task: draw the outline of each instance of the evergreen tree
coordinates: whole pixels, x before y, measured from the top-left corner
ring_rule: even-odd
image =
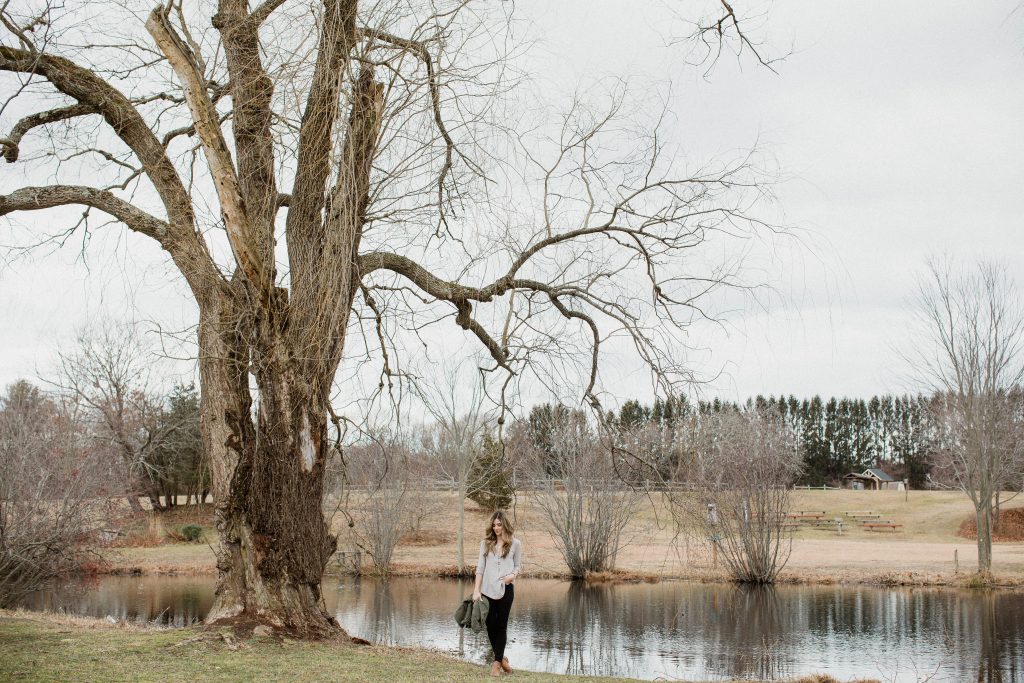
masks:
[[[800,434],[805,456],[805,470],[802,483],[813,486],[821,486],[828,482],[829,445],[824,432],[824,406],[820,397],[816,395],[811,399],[802,401],[800,408],[802,429]]]
[[[194,384],[177,384],[167,398],[167,404],[159,417],[156,433],[162,436],[154,451],[153,465],[161,492],[170,507],[174,504],[176,496],[183,495],[203,502],[210,489],[210,474],[204,457],[199,424],[199,396]]]

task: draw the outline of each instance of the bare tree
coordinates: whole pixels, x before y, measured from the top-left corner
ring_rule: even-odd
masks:
[[[994,504],[1002,487],[1019,484],[1024,467],[1019,398],[1024,370],[1024,312],[1013,281],[1005,267],[985,262],[969,268],[946,259],[930,261],[926,275],[919,279],[916,309],[922,339],[907,357],[915,372],[937,395],[934,405],[939,431],[939,458],[958,488],[969,496],[975,508],[979,574],[991,572],[991,551]]]
[[[22,381],[10,386],[0,401],[0,606],[7,606],[59,576],[80,569],[83,563],[96,556],[91,547],[103,519],[107,476],[100,457],[93,451],[69,412],[34,386]]]
[[[789,509],[790,487],[800,472],[801,458],[795,435],[776,418],[753,410],[699,414],[689,418],[688,442],[689,461],[681,464],[692,478],[684,490],[674,489],[668,494],[673,514],[679,527],[695,529],[715,547],[733,580],[744,583],[772,583],[788,561],[791,548],[791,537],[784,526]]]
[[[766,189],[750,158],[687,169],[664,149],[656,120],[625,125],[618,93],[598,112],[578,102],[558,124],[511,131],[495,103],[511,86],[509,3],[471,3],[466,0],[195,1],[37,2],[1,5],[0,73],[4,73],[3,156],[48,184],[12,187],[5,176],[0,215],[78,205],[84,214],[69,230],[96,231],[98,213],[161,245],[198,304],[203,440],[210,458],[220,540],[218,588],[210,622],[243,617],[310,636],[334,634],[338,626],[322,606],[320,578],[336,544],[321,511],[332,386],[341,362],[365,341],[368,356],[381,359],[381,390],[400,373],[392,334],[398,326],[419,334],[427,323],[448,318],[487,349],[500,405],[511,382],[548,353],[556,353],[555,367],[579,375],[587,401],[596,406],[601,340],[621,332],[664,381],[687,379],[682,331],[709,314],[707,294],[718,287],[744,288],[740,242],[768,226],[749,214]],[[719,21],[713,39],[743,43],[741,23]]]
[[[623,532],[636,511],[642,499],[639,492],[624,485],[612,461],[613,451],[609,443],[601,440],[578,411],[560,412],[563,417],[549,424],[544,448],[534,450],[539,463],[534,470],[546,472],[536,493],[537,503],[572,577],[584,577],[588,573],[614,569],[617,555],[624,543]]]
[[[465,502],[471,491],[480,485],[480,477],[474,476],[474,464],[481,457],[487,421],[480,380],[476,377],[466,378],[455,369],[450,369],[437,382],[421,385],[419,395],[435,422],[429,433],[425,435],[424,444],[428,454],[444,475],[451,478],[456,486],[458,506],[458,523],[456,547],[457,568],[460,574],[465,571]]]
[[[59,354],[60,377],[54,382],[68,400],[78,404],[82,420],[90,420],[97,448],[116,465],[126,498],[133,512],[142,512],[139,496],[147,496],[153,510],[162,510],[158,451],[181,426],[163,421],[163,399],[150,384],[155,356],[145,348],[134,325],[107,320],[79,331],[73,349]]]

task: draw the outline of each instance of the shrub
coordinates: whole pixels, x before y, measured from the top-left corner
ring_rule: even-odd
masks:
[[[92,545],[103,525],[106,475],[97,454],[82,445],[88,443],[82,424],[75,421],[73,411],[22,380],[10,386],[5,395],[0,395],[0,606],[7,606],[59,577],[79,571],[84,564],[98,560]]]
[[[201,526],[194,524],[189,524],[181,527],[180,532],[181,536],[188,542],[197,542],[201,540],[203,531]]]

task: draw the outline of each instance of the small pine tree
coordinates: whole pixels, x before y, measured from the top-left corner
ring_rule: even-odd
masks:
[[[468,497],[485,509],[494,510],[507,508],[511,504],[514,491],[509,473],[505,465],[501,445],[485,432],[480,453],[472,465],[469,476],[470,485],[468,491]]]

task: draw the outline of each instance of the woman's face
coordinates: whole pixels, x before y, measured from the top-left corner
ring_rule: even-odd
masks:
[[[493,530],[496,536],[501,537],[503,534],[503,524],[499,517],[493,520],[492,525]]]

